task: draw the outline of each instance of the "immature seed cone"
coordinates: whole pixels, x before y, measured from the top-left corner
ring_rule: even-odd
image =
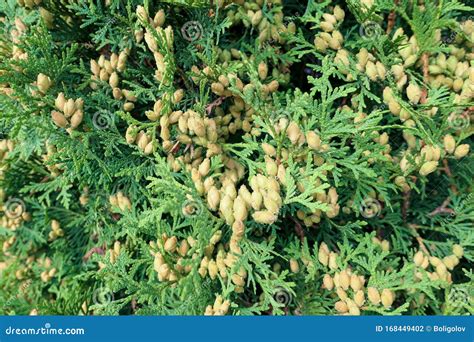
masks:
[[[52,117],[53,122],[58,126],[62,128],[66,128],[68,126],[68,122],[66,118],[65,118],[63,114],[57,111],[52,111],[51,115]]]
[[[236,273],[234,273],[231,277],[232,282],[236,285],[239,286],[243,287],[245,285],[245,281],[243,277]]]
[[[212,186],[209,191],[207,197],[207,201],[210,209],[214,211],[217,210],[218,207],[220,202],[220,194],[216,187],[214,186]]]
[[[205,158],[201,164],[200,164],[198,169],[201,176],[205,177],[209,173],[210,167],[210,160],[209,158]]]
[[[321,140],[319,136],[313,131],[309,131],[306,135],[307,143],[310,148],[314,150],[319,150],[321,146]]]
[[[268,91],[271,93],[276,92],[278,90],[279,86],[279,82],[277,80],[273,80],[273,81],[269,83],[267,87],[268,87]]]
[[[380,303],[381,299],[379,291],[377,289],[373,287],[369,287],[367,290],[368,298],[371,303],[375,305],[377,305]]]
[[[443,263],[441,263],[436,266],[436,271],[441,279],[445,279],[448,273],[446,265]]]
[[[156,14],[153,20],[155,27],[159,27],[163,26],[163,25],[165,21],[165,13],[163,9],[160,9]]]
[[[334,282],[332,278],[329,274],[325,274],[325,276],[323,278],[323,282],[324,288],[325,288],[330,291],[334,288]]]
[[[360,315],[360,310],[358,306],[354,304],[350,306],[349,307],[349,315],[358,316]]]
[[[455,256],[459,258],[462,258],[464,254],[464,250],[462,246],[458,244],[454,244],[452,249]]]
[[[291,122],[288,126],[287,131],[288,138],[289,138],[292,144],[296,144],[300,137],[301,132],[298,126],[295,122]]]
[[[457,147],[454,152],[454,156],[458,159],[460,159],[466,156],[469,152],[470,146],[467,144],[462,144]]]
[[[172,102],[175,104],[179,103],[183,98],[184,96],[184,91],[183,89],[179,89],[175,91],[173,95]]]
[[[340,287],[337,287],[336,292],[338,296],[341,300],[346,301],[348,299],[348,295],[347,292]]]
[[[430,161],[423,164],[419,171],[420,175],[425,176],[435,171],[438,165],[438,161]]]
[[[119,87],[118,86],[119,82],[119,78],[117,73],[115,72],[113,72],[110,77],[109,80],[109,85],[113,88]]]
[[[362,288],[362,284],[361,280],[356,274],[352,274],[350,280],[350,285],[353,290],[357,292],[358,291]]]
[[[365,302],[365,296],[363,291],[361,290],[360,290],[356,292],[354,296],[354,301],[360,308]]]
[[[299,271],[299,265],[297,260],[292,258],[291,260],[290,258],[290,268],[291,272],[296,273],[300,272]]]
[[[69,118],[74,113],[75,109],[75,103],[73,99],[68,99],[70,100],[67,100],[64,106],[64,110],[63,110],[65,117]]]
[[[429,263],[430,262],[432,266],[436,267],[437,266],[441,263],[443,262],[437,257],[430,257],[429,259]]]
[[[332,32],[334,29],[334,27],[332,23],[325,21],[324,21],[320,23],[320,26],[323,31],[328,32]]]
[[[333,252],[330,252],[329,256],[328,265],[331,270],[334,270],[338,268],[337,261],[337,253]]]
[[[131,125],[131,126],[128,127],[126,131],[126,140],[128,144],[130,144],[134,143],[138,133],[137,130],[136,126]]]
[[[455,151],[456,145],[455,140],[452,135],[448,134],[449,135],[445,135],[443,140],[444,144],[444,147],[447,152],[451,154]]]
[[[143,153],[144,151],[144,155],[149,155],[153,153],[154,149],[154,144],[151,140],[145,147]]]
[[[83,114],[82,110],[77,110],[72,116],[70,120],[71,128],[74,129],[78,127],[82,121],[83,119]]]
[[[276,176],[278,172],[278,166],[276,162],[270,158],[266,158],[266,163],[265,163],[267,174],[270,176]]]
[[[372,81],[376,81],[378,76],[377,70],[375,64],[371,61],[369,60],[366,65],[366,73],[370,80],[371,79]]]
[[[209,263],[208,268],[209,275],[212,280],[214,280],[217,276],[218,272],[218,268],[216,262],[213,260],[212,259]]]
[[[419,102],[421,98],[421,90],[419,86],[413,83],[410,83],[406,90],[407,96],[410,102],[414,104],[420,103]]]
[[[212,90],[215,94],[220,96],[223,95],[224,91],[225,90],[223,85],[219,82],[215,82],[211,84],[211,88]]]
[[[340,313],[344,313],[348,312],[348,307],[346,303],[342,301],[339,301],[335,303],[335,309]]]
[[[147,13],[144,7],[140,5],[136,7],[136,13],[139,19],[144,22],[147,22],[149,18]]]
[[[210,240],[210,244],[212,245],[216,245],[220,240],[222,237],[222,232],[221,230],[217,230],[213,235]]]
[[[251,196],[252,201],[251,203],[252,207],[254,210],[258,210],[260,209],[263,202],[263,198],[262,194],[258,191],[254,191]]]
[[[130,102],[126,102],[123,106],[124,111],[128,112],[132,111],[135,107],[134,103]]]
[[[59,111],[63,111],[66,101],[64,94],[64,93],[60,92],[55,100],[55,106]]]
[[[169,276],[170,272],[170,269],[168,265],[166,264],[162,264],[160,268],[158,274],[158,279],[161,281],[167,280]]]
[[[345,13],[343,9],[338,5],[337,4],[334,8],[333,12],[335,17],[337,21],[342,21],[344,19],[345,15]]]
[[[394,301],[394,294],[391,290],[387,289],[383,289],[381,296],[381,300],[382,304],[385,308],[390,308]]]
[[[59,221],[55,220],[52,220],[51,223],[51,227],[53,231],[56,231],[60,229],[60,225]]]
[[[258,74],[260,79],[263,80],[267,78],[268,72],[268,67],[266,63],[265,62],[261,62],[258,66]]]
[[[264,152],[267,156],[274,157],[276,155],[276,151],[275,147],[267,143],[262,143],[262,148]]]
[[[235,200],[234,201],[233,206],[234,216],[237,221],[242,221],[246,220],[248,214],[246,204],[244,200],[243,200],[241,196],[237,196]]]
[[[177,238],[174,236],[166,240],[164,247],[164,249],[168,252],[174,252],[176,248],[177,244]]]
[[[41,73],[37,75],[37,85],[40,92],[44,94],[47,92],[51,85],[51,79],[47,76]]]
[[[452,270],[453,270],[455,266],[456,266],[459,261],[458,257],[455,255],[451,255],[449,256],[445,256],[447,257],[443,258],[443,262],[447,268],[447,269]]]
[[[347,290],[349,287],[351,282],[350,277],[347,273],[347,272],[348,271],[344,270],[340,272],[339,277],[340,286],[345,290]]]
[[[237,239],[241,239],[244,236],[245,232],[245,227],[242,221],[241,221],[238,220],[233,223],[232,228],[233,235],[231,235]]]
[[[423,252],[419,251],[415,254],[414,258],[414,262],[416,266],[420,267],[422,265],[424,258]]]
[[[258,211],[254,212],[252,216],[256,222],[264,224],[272,224],[276,221],[277,217],[277,215],[267,210],[260,210],[262,211]]]
[[[324,53],[327,50],[328,46],[328,42],[327,42],[323,39],[320,37],[316,37],[314,41],[314,44],[317,50]]]

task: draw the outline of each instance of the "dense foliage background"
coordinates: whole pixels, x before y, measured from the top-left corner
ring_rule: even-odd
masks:
[[[235,1],[43,0],[5,0],[0,2],[0,200],[2,204],[0,231],[0,313],[5,314],[121,314],[296,315],[371,314],[448,315],[473,313],[474,222],[472,132],[474,85],[474,9],[457,0]]]

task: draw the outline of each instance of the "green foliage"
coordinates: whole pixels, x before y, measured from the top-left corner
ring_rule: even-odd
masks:
[[[461,146],[472,150],[474,82],[472,8],[459,1],[358,1],[231,1],[45,0],[32,8],[19,5],[21,1],[9,0],[0,2],[0,201],[3,205],[0,234],[3,252],[0,256],[0,305],[1,314],[23,314],[180,315],[223,314],[246,315],[332,315],[337,313],[396,315],[473,315],[474,209],[473,186],[474,154],[459,155]],[[243,237],[236,238],[236,222],[221,208],[230,178],[235,194],[230,205],[233,216],[243,187],[257,193],[252,184],[259,177],[275,181],[280,204],[269,222],[256,219],[253,205],[247,202]],[[346,272],[363,277],[364,303],[351,311],[337,309],[344,296],[323,285],[328,276],[333,280]],[[83,116],[77,128],[62,129],[52,115],[60,92],[68,99],[83,99]],[[127,56],[124,70],[114,69],[121,81],[112,87],[110,79],[92,78],[91,60],[110,59],[124,52]],[[185,133],[172,114],[205,121],[206,136],[201,140],[191,128]],[[377,303],[368,298],[368,287],[390,291],[395,296],[389,306]],[[204,277],[202,260],[217,261],[222,255],[227,265],[212,278],[206,265]],[[343,37],[338,48],[319,48],[316,39],[326,32],[336,45],[336,31]],[[426,146],[439,149],[434,170],[425,175],[421,170],[430,159]],[[321,22],[333,20],[336,3],[345,13],[344,19],[335,20],[332,30],[324,30]],[[437,267],[437,260],[448,265],[459,244],[464,249],[453,268]],[[220,205],[210,208],[210,185],[219,187]],[[374,76],[359,55],[364,49],[378,74]],[[422,267],[413,260],[419,250],[430,264]],[[415,84],[421,91],[417,102],[406,86]],[[159,100],[163,105],[158,119],[149,119]],[[164,11],[165,24],[156,26],[155,12]],[[204,177],[197,171],[207,157],[210,163]],[[218,312],[215,300],[230,304],[230,309]],[[42,91],[39,74],[49,77],[47,89]],[[445,136],[453,137],[456,149],[449,152]],[[174,236],[178,247],[170,251],[165,245]],[[137,7],[141,5],[152,21],[141,18]],[[148,138],[143,147],[130,133]],[[349,287],[344,292],[353,300],[358,291]],[[156,264],[159,257],[171,271],[167,273]],[[309,132],[315,133],[320,141],[311,146]],[[184,92],[181,101],[170,101],[180,89]],[[278,168],[278,176],[269,170],[273,161]],[[190,249],[179,255],[184,240]],[[264,192],[262,210],[271,196]],[[59,234],[52,227],[56,221],[61,225]],[[137,99],[126,98],[126,89]],[[403,65],[402,78],[396,71]]]

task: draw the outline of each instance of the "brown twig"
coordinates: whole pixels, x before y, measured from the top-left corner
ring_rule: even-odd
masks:
[[[138,306],[137,307],[137,303],[136,298],[133,298],[131,301],[131,306],[132,312],[136,313],[135,312],[136,310]]]
[[[445,159],[443,161],[444,170],[446,174],[449,178],[453,178],[452,172],[451,171],[449,167],[448,161],[449,160]],[[450,187],[451,191],[455,194],[459,193],[458,192],[457,188],[455,184],[451,184]]]
[[[294,226],[297,235],[302,243],[304,242],[305,235],[304,230],[301,225],[296,219],[292,217],[291,219],[294,221],[295,225],[295,228]]]
[[[173,146],[170,151],[171,154],[173,154],[177,152],[179,148],[180,143],[178,140]]]
[[[424,243],[422,238],[419,236],[417,236],[416,239],[420,246],[420,247],[422,250],[426,255],[430,255],[429,251],[426,247]]]
[[[432,217],[436,215],[442,213],[446,213],[453,214],[456,212],[452,209],[446,207],[449,205],[451,199],[449,197],[445,199],[441,205],[428,214],[428,216]]]
[[[226,98],[225,96],[221,96],[212,102],[206,107],[206,111],[208,115],[210,115],[214,107],[221,105]]]
[[[451,178],[452,177],[452,173],[449,167],[449,165],[447,159],[444,159],[443,162],[444,170],[447,176]]]
[[[145,66],[149,67],[150,68],[154,68],[155,66],[154,62],[152,61],[154,60],[148,59],[144,59],[144,62]]]
[[[418,225],[414,224],[408,224],[408,227],[412,229],[414,233],[415,237],[415,238],[420,246],[421,250],[427,255],[430,255],[430,253],[423,241],[422,237],[418,234],[417,230],[419,227]]]
[[[395,24],[396,15],[396,11],[394,10],[392,10],[388,16],[388,20],[386,33],[388,36],[392,30]],[[398,4],[399,0],[395,0],[394,2],[395,8]]]
[[[83,257],[83,261],[86,261],[94,254],[104,255],[105,254],[103,249],[100,247],[92,247]]]

